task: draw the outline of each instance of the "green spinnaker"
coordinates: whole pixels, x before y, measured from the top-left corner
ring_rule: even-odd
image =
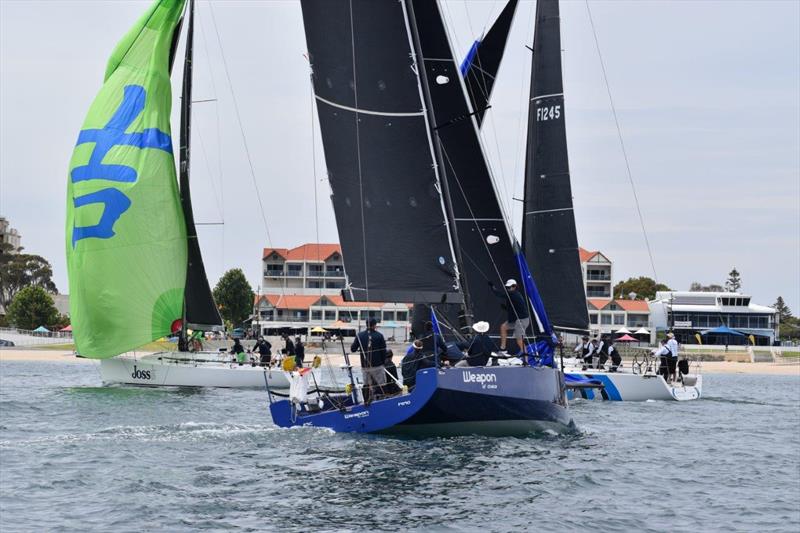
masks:
[[[89,358],[108,358],[133,349],[170,333],[172,322],[182,317],[187,261],[186,228],[180,204],[170,126],[171,101],[170,58],[173,40],[184,6],[184,0],[157,0],[119,43],[111,55],[102,88],[90,107],[71,160],[67,191],[66,247],[69,278],[71,318],[77,353]]]

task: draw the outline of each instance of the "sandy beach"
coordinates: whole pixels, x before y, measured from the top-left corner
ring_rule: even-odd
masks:
[[[800,377],[800,359],[795,363],[777,364],[773,363],[752,363],[724,361],[710,361],[702,363],[702,372],[709,374],[749,374],[772,375],[791,375]],[[0,362],[13,361],[55,361],[80,364],[92,363],[93,360],[75,357],[72,351],[65,350],[21,349],[2,349],[0,353]],[[329,364],[338,366],[343,364],[343,356],[338,353],[330,353],[327,357],[323,357],[323,364]],[[318,352],[310,350],[307,354],[307,361]],[[358,357],[354,355],[351,360],[354,366],[358,366]],[[395,363],[399,365],[399,357],[395,355]]]

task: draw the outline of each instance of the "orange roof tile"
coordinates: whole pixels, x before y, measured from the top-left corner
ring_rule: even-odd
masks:
[[[382,307],[386,302],[346,302],[341,295],[292,295],[270,294],[264,294],[255,297],[254,305],[258,305],[262,300],[266,299],[274,308],[285,309],[307,309],[315,305],[323,298],[328,299],[335,307]],[[409,310],[412,306],[408,304]]]
[[[597,251],[588,251],[581,247],[579,247],[579,252],[580,262],[586,262],[588,261],[598,253]]]
[[[286,260],[293,261],[323,261],[327,259],[335,253],[341,254],[341,247],[339,244],[323,243],[307,243],[291,249],[283,248],[263,248],[262,259],[275,252]]]
[[[606,305],[610,304],[611,300],[609,299],[592,298],[588,298],[587,301],[598,310],[603,309]]]
[[[634,311],[649,312],[649,307],[647,301],[643,300],[628,300],[618,299],[614,301],[618,306],[627,311]]]

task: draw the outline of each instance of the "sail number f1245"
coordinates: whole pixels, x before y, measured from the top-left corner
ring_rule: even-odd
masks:
[[[540,121],[557,120],[561,118],[561,105],[555,105],[551,106],[543,106],[537,107],[536,112],[536,121],[539,122]]]

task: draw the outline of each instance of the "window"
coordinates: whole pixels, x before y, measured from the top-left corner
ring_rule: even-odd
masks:
[[[382,320],[385,321],[394,321],[394,312],[392,311],[383,311],[382,314]]]
[[[396,314],[396,321],[400,322],[407,321],[408,319],[408,312],[406,311],[397,311]]]
[[[322,311],[320,310],[312,310],[311,313],[311,319],[317,321],[323,320],[322,319]]]
[[[610,325],[612,320],[612,316],[608,314],[601,314],[600,316],[601,320],[601,324],[606,325]]]
[[[335,321],[336,319],[336,311],[334,310],[325,310],[324,312],[324,316],[325,320]]]
[[[325,286],[327,288],[336,289],[340,289],[344,288],[344,281],[326,281]]]
[[[308,270],[308,274],[311,276],[322,276],[323,272],[323,267],[322,265],[314,264],[310,264],[307,266]]]
[[[589,313],[589,317],[591,325],[592,324],[598,324],[598,314],[596,313]]]
[[[322,282],[320,281],[315,280],[311,280],[307,282],[307,288],[322,288]]]
[[[302,264],[287,264],[287,270],[286,275],[292,277],[302,277]]]
[[[624,314],[614,314],[613,317],[614,325],[624,325],[625,321],[625,318]]]
[[[339,313],[339,320],[346,322],[350,322],[356,319],[357,315],[357,311],[345,310],[341,310]]]

